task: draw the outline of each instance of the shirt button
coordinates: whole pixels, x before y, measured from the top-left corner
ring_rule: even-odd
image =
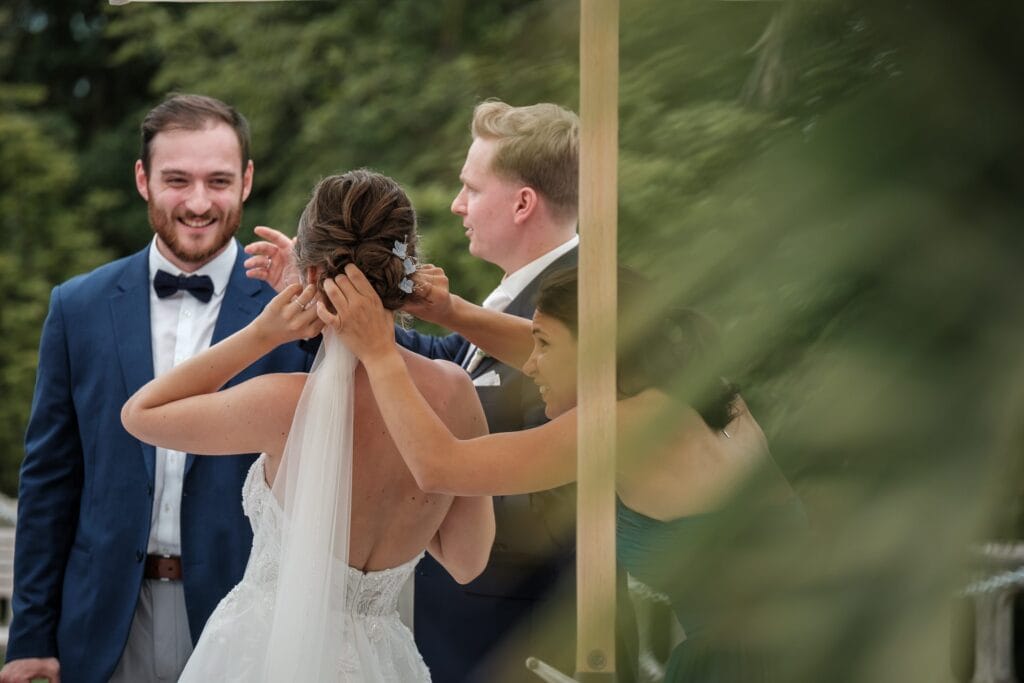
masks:
[[[191,318],[191,311],[187,310],[186,310],[183,312],[183,316],[186,318]]]

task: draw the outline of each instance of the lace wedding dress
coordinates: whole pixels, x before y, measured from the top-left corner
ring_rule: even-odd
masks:
[[[266,482],[263,465],[265,456],[260,456],[250,470],[243,488],[243,508],[253,528],[254,538],[251,554],[242,580],[220,603],[211,616],[179,682],[235,681],[248,683],[266,680],[264,665],[275,607],[277,581],[281,555],[279,528],[283,513]],[[336,650],[332,653],[335,675],[331,680],[348,683],[414,683],[430,681],[430,675],[415,645],[412,634],[400,620],[397,611],[398,593],[424,554],[420,555],[397,567],[364,573],[336,560],[333,577],[345,577],[345,605],[331,605],[331,609],[343,611],[343,618],[333,621],[345,631],[330,634],[329,643],[336,643]]]

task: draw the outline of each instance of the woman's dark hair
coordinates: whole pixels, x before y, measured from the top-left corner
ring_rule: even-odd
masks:
[[[366,169],[358,169],[339,175],[328,176],[318,183],[311,198],[300,217],[294,254],[297,267],[302,274],[311,266],[323,268],[318,288],[322,289],[322,280],[341,274],[348,263],[354,263],[366,276],[380,297],[385,308],[394,311],[403,305],[406,293],[399,286],[406,277],[403,260],[394,253],[395,242],[404,244],[406,255],[415,259],[417,241],[415,213],[410,201],[398,183],[391,178]]]
[[[654,386],[677,394],[680,383],[675,380],[684,372],[683,392],[687,403],[694,407],[711,429],[722,430],[736,415],[737,387],[716,373],[721,364],[719,335],[713,321],[693,309],[673,308],[655,315],[643,315],[653,306],[660,306],[650,282],[636,271],[621,266],[618,270],[618,312],[617,385],[620,396],[631,396]],[[553,272],[541,282],[536,304],[537,310],[565,324],[576,338],[578,331],[577,297],[578,285],[578,269],[574,267]]]

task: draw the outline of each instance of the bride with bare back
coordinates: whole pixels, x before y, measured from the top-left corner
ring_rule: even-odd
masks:
[[[275,346],[318,334],[333,308],[323,296],[323,283],[354,263],[363,271],[388,310],[403,306],[415,265],[415,215],[407,196],[392,179],[361,169],[321,180],[301,217],[294,258],[308,285],[290,285],[246,328],[146,385],[125,404],[121,418],[130,433],[149,443],[202,456],[261,451],[244,486],[241,499],[254,531],[252,552],[242,581],[226,596],[210,618],[180,681],[430,681],[430,675],[396,609],[398,593],[426,548],[459,582],[468,582],[484,569],[495,532],[491,498],[428,494],[421,490],[398,452],[371,393],[366,371],[329,327],[310,374],[265,375],[219,392],[227,381]],[[458,438],[472,438],[486,433],[484,415],[470,380],[459,367],[399,350],[414,383],[441,420]]]

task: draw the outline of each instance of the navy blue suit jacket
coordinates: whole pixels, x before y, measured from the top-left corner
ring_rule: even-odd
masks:
[[[142,582],[153,505],[155,448],[131,437],[121,426],[120,411],[127,398],[153,377],[149,293],[148,248],[54,287],[40,345],[38,372],[20,480],[12,622],[7,653],[8,660],[30,657],[59,657],[63,682],[105,682],[114,670],[126,642]],[[241,488],[254,454],[223,457],[187,457],[181,504],[181,551],[185,597],[192,638],[196,640],[216,604],[241,578],[251,547],[252,531],[241,507]],[[245,278],[240,248],[212,337],[215,343],[248,324],[275,294],[265,283]],[[292,372],[306,370],[312,358],[293,344],[280,347],[243,371],[232,384],[266,372]]]
[[[575,485],[524,495],[495,497],[496,535],[489,563],[482,575],[464,587],[458,584],[429,556],[419,563],[416,573],[414,625],[417,643],[436,683],[460,683],[473,680],[492,680],[493,673],[486,661],[500,644],[521,628],[526,650],[532,648],[530,629],[540,620],[537,612],[560,583],[573,577],[575,552],[574,541]],[[520,371],[487,356],[470,375],[475,379],[493,371],[501,378],[499,386],[477,386],[478,392],[491,432],[512,432],[535,427],[547,421],[536,385]],[[398,343],[420,355],[463,363],[471,345],[458,333],[438,338],[400,329],[395,332]],[[555,261],[511,302],[504,312],[527,318],[533,317],[535,295],[545,274],[577,264],[578,252],[575,248]],[[533,677],[519,664],[524,678]],[[545,655],[535,649],[524,654]],[[521,661],[517,654],[509,658]]]

